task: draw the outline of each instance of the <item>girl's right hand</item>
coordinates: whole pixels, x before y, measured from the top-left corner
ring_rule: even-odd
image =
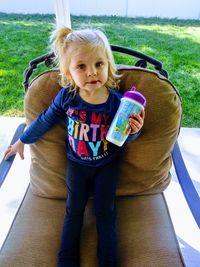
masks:
[[[4,155],[4,159],[6,160],[10,157],[18,153],[23,161],[24,157],[24,143],[22,143],[20,139],[19,140],[14,143],[14,144],[9,146],[5,152]]]

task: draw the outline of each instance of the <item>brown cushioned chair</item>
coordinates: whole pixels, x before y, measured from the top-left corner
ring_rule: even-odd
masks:
[[[171,82],[156,72],[136,67],[120,66],[119,70],[122,75],[119,91],[123,92],[133,85],[146,96],[147,102],[145,121],[141,136],[135,141],[127,145],[122,162],[122,170],[117,192],[118,248],[119,252],[118,267],[154,267],[185,266],[181,254],[165,200],[162,192],[170,182],[171,152],[179,132],[181,117],[181,102],[179,94]],[[0,254],[0,267],[55,267],[65,209],[65,199],[66,195],[65,176],[67,165],[65,159],[65,147],[64,143],[65,129],[64,123],[60,123],[47,133],[37,142],[30,146],[31,152],[30,185]],[[33,80],[26,94],[25,101],[25,113],[28,125],[41,111],[46,108],[60,89],[59,81],[59,74],[57,70],[52,70],[41,74]],[[87,204],[81,238],[81,267],[96,267],[96,243],[95,220],[93,212],[91,196]]]

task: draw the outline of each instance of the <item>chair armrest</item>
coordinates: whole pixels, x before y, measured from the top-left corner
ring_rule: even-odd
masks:
[[[194,186],[191,178],[186,167],[177,141],[174,146],[174,148],[172,152],[172,157],[174,165],[178,180],[186,200],[188,205],[195,220],[199,228],[200,228],[200,198]]]
[[[7,160],[2,159],[2,160],[0,164],[0,188],[3,183],[11,167],[15,157],[15,155],[12,156]],[[24,129],[27,126],[25,125],[27,124],[23,123],[19,125],[15,132],[11,142],[10,145],[14,144],[19,138],[22,133],[23,133]]]

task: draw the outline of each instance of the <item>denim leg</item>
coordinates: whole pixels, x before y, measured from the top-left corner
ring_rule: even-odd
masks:
[[[89,181],[86,176],[88,175],[82,166],[77,163],[69,162],[67,180],[67,185],[68,191],[66,212],[64,220],[63,229],[60,248],[58,256],[58,267],[79,267],[80,265],[79,261],[80,255],[80,236],[83,219],[84,212],[88,197],[90,187],[88,183]]]
[[[95,193],[94,191],[95,199],[95,208],[96,222],[98,237],[97,252],[99,267],[116,267],[117,261],[117,247],[116,224],[116,215],[115,200],[116,186],[119,174],[118,162],[116,161],[115,163],[111,163],[106,165],[99,168],[95,180]]]

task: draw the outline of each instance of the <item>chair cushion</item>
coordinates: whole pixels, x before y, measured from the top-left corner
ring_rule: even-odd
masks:
[[[119,255],[118,262],[119,266],[123,267],[160,266],[165,267],[172,266],[181,267],[185,266],[183,262],[165,202],[162,194],[156,194],[147,196],[121,197],[117,198],[118,230],[118,247]],[[46,199],[33,195],[29,189],[22,204],[3,247],[0,254],[0,266],[5,267],[55,267],[57,255],[59,247],[65,207],[65,200],[60,200]],[[93,267],[97,266],[96,259],[96,244],[95,217],[93,213],[93,204],[91,198],[86,208],[81,239],[81,267]]]
[[[117,196],[158,193],[164,190],[170,182],[171,152],[179,132],[181,117],[181,102],[179,94],[171,82],[157,73],[153,71],[135,67],[119,66],[119,72],[123,74],[120,83],[120,91],[123,92],[134,86],[145,95],[147,101],[145,121],[141,136],[133,142],[126,145],[125,150],[121,164],[122,169],[117,191]],[[65,178],[65,174],[67,166],[64,141],[65,137],[65,127],[64,123],[60,123],[43,136],[40,140],[30,146],[32,159],[30,171],[31,181],[31,188],[33,193],[44,197],[55,198],[65,198],[66,194]],[[42,111],[48,107],[52,100],[60,89],[58,71],[54,70],[43,73],[34,79],[29,88],[25,98],[25,114],[28,124]]]

